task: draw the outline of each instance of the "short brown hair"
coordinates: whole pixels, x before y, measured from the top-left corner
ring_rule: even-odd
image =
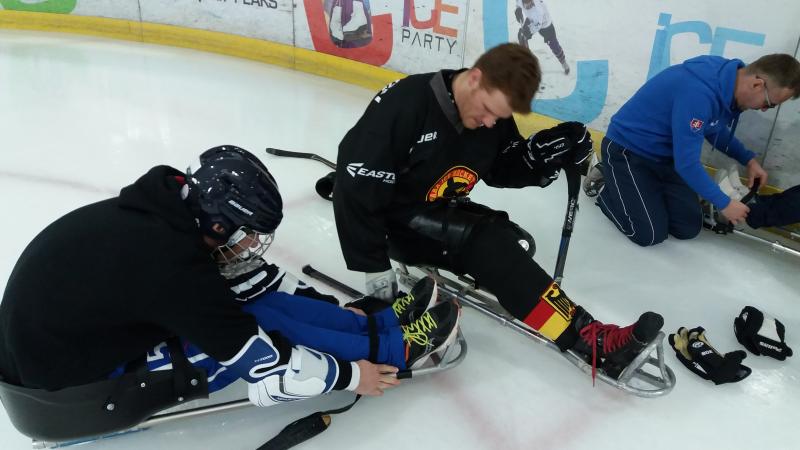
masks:
[[[796,99],[800,94],[800,62],[792,56],[787,54],[771,54],[760,57],[745,68],[749,74],[761,74],[767,77],[781,87],[792,89],[793,93],[792,98]]]
[[[541,81],[541,69],[537,59],[530,50],[518,44],[506,43],[497,46],[489,50],[479,57],[473,67],[480,69],[482,75],[481,82],[484,88],[491,89],[498,89],[507,96],[513,111],[526,114],[531,112],[531,103]]]

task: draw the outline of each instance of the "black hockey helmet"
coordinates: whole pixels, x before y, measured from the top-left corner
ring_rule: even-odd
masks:
[[[206,235],[227,242],[237,231],[245,230],[263,234],[273,234],[282,219],[282,199],[275,180],[261,161],[249,152],[236,146],[225,145],[212,148],[202,153],[198,161],[187,169],[186,176],[188,191],[186,199],[199,223],[201,231]],[[217,222],[225,228],[224,235],[213,230],[212,227]]]

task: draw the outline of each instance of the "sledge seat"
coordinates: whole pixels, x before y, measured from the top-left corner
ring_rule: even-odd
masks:
[[[177,369],[148,372],[144,363],[137,370],[123,374],[119,377],[53,391],[24,387],[8,383],[0,376],[0,399],[16,429],[35,440],[57,442],[104,435],[132,428],[156,413],[190,400],[208,398],[208,385],[205,371],[192,367],[186,360],[186,365],[176,364]]]

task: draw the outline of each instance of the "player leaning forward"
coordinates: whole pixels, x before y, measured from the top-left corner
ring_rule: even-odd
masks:
[[[582,163],[591,152],[591,139],[584,125],[569,121],[525,139],[519,133],[511,112],[527,113],[542,76],[538,61],[528,49],[516,44],[503,44],[482,55],[472,68],[413,75],[387,86],[373,98],[362,117],[343,139],[339,148],[333,198],[337,228],[347,268],[366,273],[367,291],[375,296],[391,299],[397,288],[389,257],[405,263],[430,265],[473,276],[479,285],[496,295],[504,309],[554,342],[563,351],[572,350],[591,360],[593,354],[610,376],[617,376],[657,334],[663,322],[662,316],[648,311],[635,323],[625,328],[598,323],[584,308],[573,303],[547,273],[532,259],[533,239],[509,219],[507,213],[469,202],[467,196],[479,179],[494,187],[548,186],[564,166]]]
[[[365,361],[368,352],[349,360],[309,348],[314,336],[286,339],[294,331],[263,325],[278,321],[271,314],[293,315],[294,323],[308,325],[315,310],[327,306],[349,316],[338,320],[356,322],[355,314],[320,301],[306,300],[315,304],[296,314],[286,309],[302,299],[276,297],[277,306],[269,307],[269,292],[243,309],[220,271],[219,262],[250,264],[239,247],[246,242],[248,257],[261,258],[282,218],[282,203],[273,177],[253,155],[235,147],[223,146],[206,151],[187,174],[166,166],[156,166],[115,197],[74,210],[48,226],[25,248],[10,277],[0,307],[0,375],[7,384],[50,391],[91,384],[96,387],[109,378],[124,380],[142,367],[153,372],[173,367],[176,383],[181,381],[179,354],[191,356],[193,366],[208,369],[208,389],[220,388],[240,377],[250,383],[250,398],[260,406],[345,389],[368,395],[379,395],[381,390],[396,384],[389,366]],[[133,392],[128,408],[148,407],[152,402],[133,376],[133,385],[119,386],[120,392]],[[395,349],[390,355],[402,354],[400,331],[393,331]],[[331,313],[316,322],[319,327],[336,325]],[[396,328],[403,323],[386,313],[389,324]],[[398,356],[396,365],[413,362],[408,357]],[[160,343],[168,342],[170,365]],[[407,345],[405,355],[414,353]]]

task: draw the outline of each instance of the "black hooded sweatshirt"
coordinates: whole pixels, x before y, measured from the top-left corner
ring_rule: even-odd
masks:
[[[185,338],[219,361],[230,360],[258,330],[254,317],[242,312],[213,260],[191,213],[180,197],[179,170],[158,165],[133,184],[122,189],[119,196],[82,207],[65,215],[44,229],[24,250],[9,278],[0,308],[0,372],[9,383],[51,390],[83,384],[105,378],[119,365],[136,359],[161,342],[173,336]]]

